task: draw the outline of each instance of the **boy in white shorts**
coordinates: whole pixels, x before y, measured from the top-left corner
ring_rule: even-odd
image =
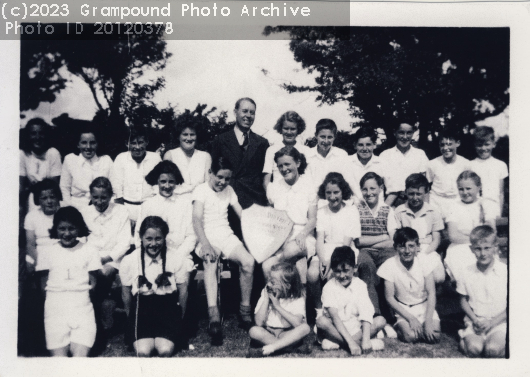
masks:
[[[222,333],[220,313],[217,304],[217,265],[220,256],[235,262],[240,266],[240,286],[241,292],[240,315],[240,326],[248,331],[253,325],[251,314],[250,300],[253,281],[254,259],[241,242],[235,235],[229,225],[228,218],[228,207],[231,206],[236,214],[241,218],[242,208],[234,191],[228,184],[232,175],[232,166],[226,158],[220,157],[212,162],[209,181],[197,186],[193,193],[193,226],[199,240],[199,245],[196,251],[198,256],[204,260],[204,278],[209,314],[209,327],[208,331],[213,345],[222,345]]]
[[[466,328],[458,332],[461,338],[460,347],[468,357],[505,358],[507,322],[507,266],[497,258],[497,239],[493,228],[487,225],[475,227],[470,235],[471,249],[477,259],[477,263],[467,267],[457,282],[457,292],[461,294],[461,306],[466,315],[465,320]]]
[[[332,255],[330,265],[334,275],[323,288],[322,297],[322,303],[325,313],[317,319],[316,323],[319,335],[323,337],[322,348],[326,350],[337,349],[341,346],[347,347],[352,355],[358,355],[375,350],[380,350],[384,348],[384,342],[380,339],[371,339],[385,326],[386,322],[382,316],[374,316],[375,311],[368,295],[368,291],[365,283],[353,275],[357,270],[354,251],[349,246],[342,246],[335,249]]]
[[[440,330],[440,320],[435,310],[436,300],[434,281],[432,273],[433,266],[416,257],[419,250],[419,242],[418,233],[412,228],[406,227],[397,230],[394,236],[394,246],[398,254],[384,262],[379,269],[377,274],[385,280],[385,297],[388,303],[395,313],[396,319],[395,328],[400,340],[407,343],[422,341],[429,343],[439,342]]]

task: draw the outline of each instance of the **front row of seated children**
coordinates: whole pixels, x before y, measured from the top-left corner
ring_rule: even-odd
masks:
[[[178,301],[178,286],[186,281],[187,267],[175,253],[168,253],[166,238],[169,232],[167,223],[158,216],[149,216],[140,224],[141,247],[123,259],[120,270],[124,294],[125,309],[129,319],[126,336],[139,356],[149,357],[155,352],[165,358],[182,346],[182,315]],[[77,238],[88,236],[89,231],[79,211],[72,207],[63,207],[55,214],[50,236],[60,241],[40,257],[38,269],[47,272],[45,311],[45,327],[47,347],[54,356],[87,356],[95,341],[96,329],[94,311],[88,291],[94,288],[97,270],[101,269],[101,261],[97,250],[88,243],[81,243]],[[507,267],[498,261],[496,234],[489,225],[481,225],[470,233],[471,248],[477,262],[467,267],[457,281],[457,291],[462,295],[461,306],[466,315],[466,328],[459,332],[461,338],[460,347],[465,354],[472,357],[503,357],[505,353],[507,292]],[[383,349],[385,344],[379,339],[372,339],[387,323],[382,316],[376,315],[365,283],[355,276],[357,265],[354,251],[348,246],[338,246],[332,253],[329,264],[331,272],[326,278],[321,297],[323,312],[316,320],[317,335],[324,349],[347,348],[352,355]],[[396,231],[393,241],[397,255],[386,260],[376,273],[385,280],[385,296],[396,317],[395,328],[401,341],[408,342],[425,341],[433,344],[439,340],[440,320],[435,310],[436,300],[433,275],[434,265],[417,257],[420,247],[419,235],[413,228],[405,227]],[[254,344],[262,344],[261,354],[266,355],[299,346],[311,330],[306,322],[305,291],[295,264],[281,262],[272,266],[267,278],[267,282],[255,311],[255,326],[250,329],[249,334]]]

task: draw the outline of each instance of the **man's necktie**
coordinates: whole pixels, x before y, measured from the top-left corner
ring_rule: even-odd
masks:
[[[249,142],[249,139],[248,132],[246,132],[242,135],[244,136],[243,145],[242,143],[241,148],[245,151],[247,150]]]

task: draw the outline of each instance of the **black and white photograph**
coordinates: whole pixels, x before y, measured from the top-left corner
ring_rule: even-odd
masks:
[[[442,4],[373,4],[382,14],[381,22],[361,19],[371,4],[356,15],[354,3],[347,3],[350,24],[327,22],[285,25],[276,19],[243,25],[240,37],[224,24],[207,38],[180,37],[177,23],[133,22],[20,23],[18,41],[7,50],[19,56],[19,65],[8,72],[18,77],[17,124],[9,124],[9,140],[17,140],[6,150],[13,174],[19,170],[17,203],[14,190],[8,195],[11,209],[18,203],[18,213],[11,211],[10,257],[14,264],[4,280],[13,287],[14,339],[9,351],[21,363],[71,357],[105,360],[128,358],[174,358],[186,363],[186,373],[194,374],[197,359],[248,359],[260,366],[275,362],[305,365],[301,359],[326,359],[320,370],[340,359],[367,359],[363,371],[378,367],[375,359],[459,359],[467,369],[468,358],[514,360],[514,299],[514,270],[523,262],[513,255],[514,220],[525,225],[518,198],[510,216],[510,174],[526,170],[512,157],[510,119],[523,97],[513,69],[521,50],[521,29],[505,14],[499,22],[454,21]],[[266,12],[308,12],[313,2],[266,3]],[[213,12],[212,2],[201,2],[195,12]],[[36,30],[53,24],[53,35],[36,34]],[[171,3],[171,12],[185,12],[178,3]],[[486,4],[466,4],[469,13]],[[392,15],[392,9],[406,9],[410,14]],[[415,18],[424,6],[426,22]],[[237,17],[245,2],[238,2]],[[483,11],[493,18],[493,8]]]

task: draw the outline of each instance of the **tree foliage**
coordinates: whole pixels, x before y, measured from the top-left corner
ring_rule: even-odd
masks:
[[[142,76],[148,71],[159,71],[164,68],[171,54],[166,51],[166,43],[163,37],[163,29],[155,30],[150,34],[136,34],[126,35],[122,34],[106,35],[104,39],[80,40],[68,38],[45,41],[39,40],[22,41],[21,48],[22,53],[21,76],[21,111],[37,108],[41,101],[53,102],[57,93],[64,89],[67,79],[61,76],[60,70],[63,66],[71,73],[82,79],[90,89],[98,109],[95,119],[102,127],[110,126],[109,133],[122,133],[126,124],[138,124],[155,127],[163,115],[153,102],[154,93],[164,87],[166,81],[162,76],[150,80]]]
[[[314,91],[318,93],[317,102],[331,104],[341,101],[348,102],[351,115],[361,118],[373,126],[384,130],[389,144],[394,141],[392,130],[397,121],[418,122],[420,127],[420,145],[425,143],[444,124],[455,125],[462,129],[474,126],[474,122],[503,111],[509,103],[509,28],[413,28],[379,27],[375,28],[311,27],[266,27],[264,34],[287,32],[291,36],[290,48],[295,58],[308,72],[316,75],[314,86],[283,85],[290,92]],[[486,100],[494,106],[493,111],[481,112],[478,104]]]

